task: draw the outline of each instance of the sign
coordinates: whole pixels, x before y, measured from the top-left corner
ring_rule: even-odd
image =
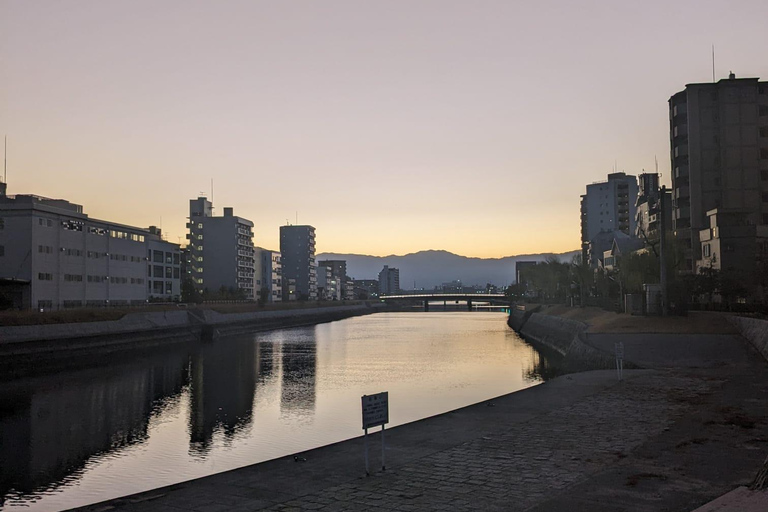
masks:
[[[372,395],[365,395],[361,397],[362,407],[362,428],[366,429],[388,423],[388,392],[383,392]]]

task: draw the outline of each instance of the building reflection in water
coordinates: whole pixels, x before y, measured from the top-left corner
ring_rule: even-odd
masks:
[[[292,339],[283,339],[279,345],[281,349],[281,356],[282,378],[280,407],[281,413],[306,418],[313,416],[315,412],[316,398],[317,363],[317,347],[314,335],[314,329],[308,329],[310,336],[298,336]]]
[[[54,488],[82,470],[89,458],[100,453],[110,452],[147,439],[150,418],[162,411],[170,399],[179,395],[187,381],[188,359],[186,353],[170,355],[166,354],[135,364],[4,383],[0,388],[0,507],[6,495],[20,495]]]
[[[230,440],[240,431],[251,424],[258,363],[256,343],[251,340],[233,340],[218,343],[204,344],[191,356],[190,373],[190,416],[189,421],[190,443],[190,452],[198,456],[207,454],[212,447],[214,433],[221,431],[226,440]]]

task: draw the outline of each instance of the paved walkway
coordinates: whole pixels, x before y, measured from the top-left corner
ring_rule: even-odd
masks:
[[[740,338],[728,336],[724,346],[734,352],[734,359],[715,368],[687,368],[628,371],[620,384],[612,371],[589,372],[561,377],[540,386],[493,400],[492,405],[481,404],[387,431],[387,471],[362,476],[362,444],[359,438],[305,453],[306,462],[296,462],[289,457],[85,508],[95,510],[176,512],[188,509],[201,512],[268,510],[407,510],[618,511],[690,511],[750,481],[765,458],[768,445],[768,373],[764,360],[744,357],[750,350]],[[379,460],[374,448],[373,465]],[[665,358],[662,349],[654,357]]]

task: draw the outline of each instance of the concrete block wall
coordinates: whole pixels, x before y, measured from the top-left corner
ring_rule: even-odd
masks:
[[[748,340],[763,356],[768,361],[768,321],[760,319],[735,316],[729,317],[739,330],[742,336]]]

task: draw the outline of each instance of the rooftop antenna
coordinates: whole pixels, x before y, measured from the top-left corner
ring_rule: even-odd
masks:
[[[712,78],[713,84],[716,80],[715,79],[715,53],[714,44],[712,44]]]
[[[4,142],[4,173],[3,182],[7,184],[7,135],[5,135]]]
[[[214,187],[213,178],[211,178],[211,201],[213,204],[214,196]]]

